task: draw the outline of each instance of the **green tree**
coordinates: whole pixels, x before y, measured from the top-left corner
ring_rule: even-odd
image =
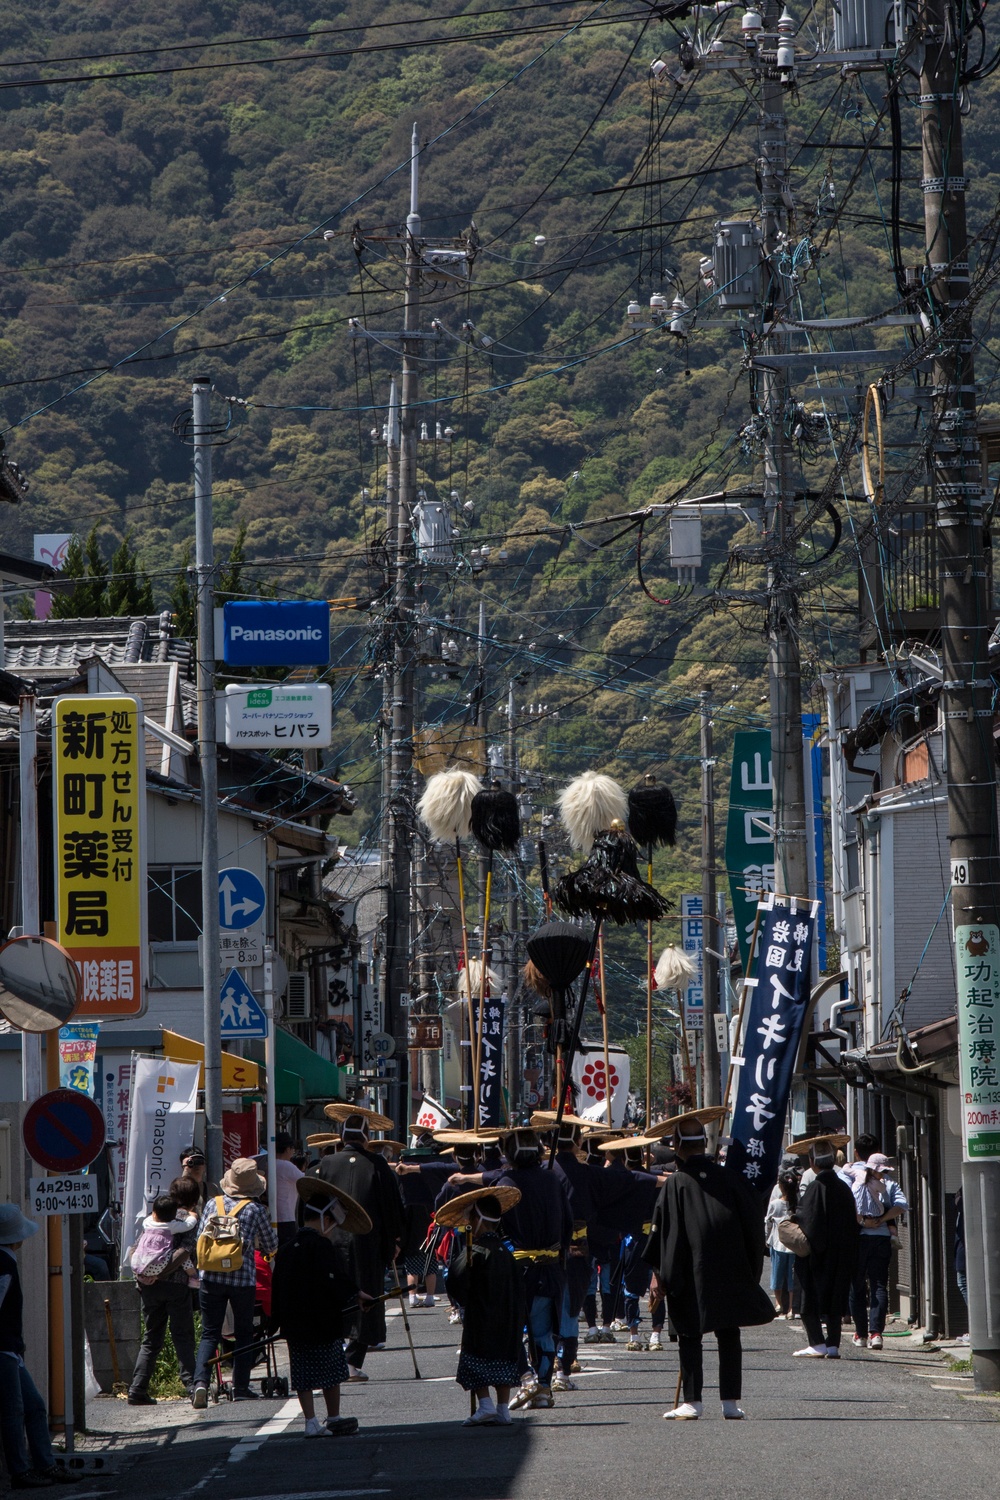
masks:
[[[53,592],[52,617],[59,619],[97,618],[101,617],[107,570],[100,552],[96,524],[83,542],[75,535],[68,545],[61,574],[62,585]]]
[[[187,640],[194,640],[197,633],[197,607],[196,590],[193,584],[191,574],[192,550],[189,543],[182,554],[181,565],[174,578],[169,595],[169,604],[178,636]]]
[[[131,537],[127,532],[112,557],[103,606],[103,613],[112,616],[124,616],[145,615],[152,613],[154,606],[150,579],[139,563],[136,552],[131,545]]]

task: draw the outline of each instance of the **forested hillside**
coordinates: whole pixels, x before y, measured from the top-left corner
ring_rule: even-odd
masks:
[[[429,497],[456,498],[458,561],[424,570],[426,720],[461,722],[474,684],[478,600],[488,605],[487,700],[494,726],[514,675],[520,704],[546,705],[523,734],[523,756],[545,776],[541,804],[564,774],[594,765],[633,781],[649,769],[675,786],[682,808],[681,844],[658,868],[675,895],[697,870],[697,692],[713,690],[723,812],[730,732],[767,717],[762,616],[757,604],[721,605],[704,595],[747,519],[738,513],[706,517],[700,591],[678,585],[667,564],[667,521],[650,522],[641,538],[646,594],[637,578],[637,532],[626,523],[567,529],[673,496],[759,483],[760,460],[740,342],[723,326],[697,275],[717,218],[755,212],[755,121],[745,95],[727,76],[691,73],[651,86],[648,64],[659,53],[676,60],[677,31],[639,2],[495,4],[439,0],[264,3],[11,0],[0,19],[0,303],[3,412],[8,451],[31,481],[25,502],[4,512],[6,550],[30,550],[32,532],[97,529],[106,558],[129,536],[164,608],[193,539],[189,448],[172,430],[195,375],[210,373],[217,388],[216,509],[222,553],[245,526],[243,588],[375,600],[376,612],[344,612],[333,668],[340,738],[330,761],[357,788],[369,821],[378,800],[372,741],[384,506],[383,427],[394,346],[350,331],[351,317],[372,332],[400,327],[400,230],[408,204],[410,128],[420,126],[423,233],[446,238],[475,226],[475,271],[468,291],[431,293],[423,317],[441,321],[424,369],[427,433],[421,478]],[[894,304],[883,155],[854,153],[863,139],[889,140],[880,73],[845,76],[804,66],[789,98],[803,313],[866,314]],[[807,694],[823,666],[855,654],[855,559],[844,545],[807,597],[801,629]],[[970,127],[973,225],[991,211],[1000,179],[991,82],[978,87]],[[703,312],[690,340],[629,329],[626,304],[678,289]],[[921,259],[919,169],[909,169],[897,217],[907,253]],[[806,479],[825,473],[836,416],[800,450]],[[800,53],[809,52],[830,21],[825,4],[801,15]],[[802,541],[804,571],[825,551],[832,533],[826,520]],[[907,102],[901,122],[908,147],[918,142],[916,112]],[[744,590],[760,580],[749,563],[726,574]]]

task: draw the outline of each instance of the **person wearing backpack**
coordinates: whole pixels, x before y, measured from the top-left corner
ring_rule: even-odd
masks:
[[[198,1411],[207,1407],[208,1369],[220,1343],[227,1307],[232,1307],[235,1347],[233,1359],[233,1400],[259,1399],[249,1384],[253,1360],[253,1320],[256,1292],[255,1251],[271,1256],[277,1248],[277,1238],[266,1208],[256,1201],[266,1190],[266,1182],[251,1158],[237,1158],[223,1177],[219,1196],[207,1199],[199,1226],[197,1260],[201,1281],[199,1296],[202,1328],[193,1381],[192,1406]]]
[[[170,1194],[156,1198],[132,1255],[131,1264],[143,1309],[144,1335],[128,1394],[128,1405],[155,1405],[148,1388],[168,1326],[177,1356],[180,1379],[190,1395],[193,1385],[195,1350],[194,1327],[188,1276],[193,1269],[194,1232],[199,1221],[193,1209],[197,1201],[197,1185],[182,1177],[172,1184]]]

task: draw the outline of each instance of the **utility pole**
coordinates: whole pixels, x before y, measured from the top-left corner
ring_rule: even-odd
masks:
[[[762,368],[762,411],[766,427],[764,458],[764,516],[770,543],[767,586],[767,635],[769,644],[771,729],[776,892],[783,895],[808,897],[808,876],[799,635],[799,614],[794,555],[785,539],[794,519],[790,444],[786,432],[786,415],[790,400],[788,370]],[[772,328],[761,349],[764,357],[784,352],[787,338],[775,328],[788,312],[791,286],[778,267],[793,208],[788,169],[785,90],[775,66],[765,63],[762,76],[758,124],[761,209],[765,277],[763,318]],[[779,61],[782,44],[794,36],[795,22],[771,0],[763,8],[765,31],[777,34]]]
[[[19,772],[21,892],[21,930],[24,935],[40,935],[39,892],[37,758],[37,696],[32,691],[19,696]],[[41,1034],[21,1031],[22,1088],[24,1103],[31,1104],[44,1092],[44,1077]]]
[[[998,854],[996,777],[991,678],[987,667],[990,614],[984,548],[984,495],[977,418],[970,319],[968,315],[938,344],[934,362],[931,476],[936,512],[941,627],[942,706],[945,730],[949,837],[957,973],[960,986],[970,957],[964,949],[970,925],[992,936],[994,954],[1000,941],[1000,860]],[[956,78],[956,51],[950,29],[953,12],[944,0],[923,0],[917,17],[924,58],[920,81],[927,289],[939,318],[947,316],[969,293],[969,276],[960,90]],[[1000,1391],[1000,1160],[964,1161],[962,1175],[972,1369],[978,1391]],[[971,1039],[965,1028],[965,1007],[959,1004],[959,1048],[966,1048]]]
[[[419,138],[416,123],[411,137],[411,179],[410,210],[406,222],[403,357],[400,415],[399,482],[394,546],[392,604],[395,640],[392,682],[389,803],[390,874],[387,903],[384,1009],[383,1025],[394,1039],[398,1083],[393,1114],[401,1131],[408,1129],[407,1106],[408,1053],[407,1014],[398,997],[409,991],[413,830],[413,792],[412,775],[414,715],[414,619],[412,515],[417,489],[417,404],[419,400],[420,294]]]
[[[718,1009],[719,987],[719,960],[716,955],[721,949],[721,935],[717,921],[713,736],[710,694],[703,690],[700,695],[700,733],[702,832],[701,863],[703,1026],[703,1103],[707,1108],[721,1102],[719,1055],[715,1032],[715,1017]]]
[[[197,606],[197,668],[196,672],[202,827],[202,931],[205,1146],[208,1180],[219,1182],[223,1174],[221,1019],[219,996],[219,900],[218,777],[216,730],[214,611],[215,599],[210,406],[212,386],[208,376],[195,377],[192,386],[192,424],[194,452]]]
[[[507,937],[507,1034],[506,1039],[507,1085],[511,1120],[515,1119],[520,1100],[523,1066],[520,1054],[520,1030],[515,1012],[515,1004],[520,1005],[518,997],[520,964],[519,901],[519,888],[521,876],[520,850],[512,853],[508,862]],[[507,724],[507,770],[511,792],[519,798],[520,778],[517,748],[517,714],[515,684],[512,680],[508,687]]]

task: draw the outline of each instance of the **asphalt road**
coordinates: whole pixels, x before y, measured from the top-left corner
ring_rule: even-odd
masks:
[[[744,1423],[723,1422],[716,1397],[713,1340],[706,1340],[706,1411],[699,1423],[665,1423],[660,1416],[673,1402],[677,1353],[627,1353],[623,1343],[582,1349],[578,1391],[558,1396],[555,1410],[515,1415],[512,1428],[462,1429],[468,1399],[454,1381],[458,1340],[443,1304],[411,1314],[422,1378],[415,1380],[400,1317],[390,1319],[389,1349],[368,1355],[369,1383],[344,1388],[342,1411],[360,1419],[358,1436],[304,1441],[297,1401],[226,1404],[198,1414],[182,1401],[139,1410],[104,1397],[90,1404],[88,1450],[105,1452],[109,1468],[82,1483],[75,1500],[330,1500],[370,1497],[400,1500],[644,1500],[666,1496],[705,1500],[758,1496],[771,1500],[836,1500],[861,1493],[912,1500],[995,1500],[1000,1490],[1000,1401],[973,1396],[971,1381],[949,1375],[940,1358],[901,1338],[888,1339],[885,1355],[845,1351],[841,1362],[793,1360],[790,1355],[803,1342],[800,1325],[777,1324],[744,1333]]]

